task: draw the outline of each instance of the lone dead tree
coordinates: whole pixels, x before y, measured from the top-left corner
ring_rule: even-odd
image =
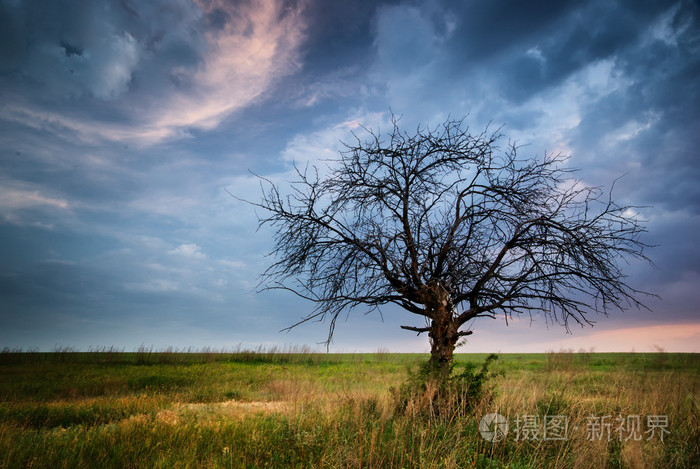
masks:
[[[401,131],[394,116],[391,130],[385,135],[366,129],[364,139],[357,136],[328,168],[328,175],[321,178],[317,167],[297,168],[298,180],[292,183],[289,195],[283,195],[275,184],[263,178],[263,200],[253,205],[266,211],[259,224],[275,227],[274,262],[262,276],[263,289],[286,289],[317,304],[312,313],[288,329],[314,319],[330,319],[328,343],[331,339],[340,313],[362,306],[369,312],[387,304],[395,304],[422,319],[420,325],[401,326],[405,330],[429,334],[432,364],[443,370],[449,369],[458,340],[473,333],[462,328],[475,318],[504,316],[506,322],[515,315],[539,313],[569,329],[569,323],[591,324],[590,314],[643,306],[620,268],[620,261],[629,258],[649,260],[642,251],[648,246],[639,239],[645,229],[633,215],[632,207],[618,206],[598,187],[586,187],[572,177],[572,170],[563,167],[565,157],[550,155],[540,160],[518,158],[515,144],[499,149],[500,133],[486,131],[472,136],[464,119],[448,120],[436,128],[418,127],[413,136]]]

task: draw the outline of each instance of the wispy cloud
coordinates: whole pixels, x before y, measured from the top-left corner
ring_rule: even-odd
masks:
[[[166,135],[171,135],[181,128],[194,127],[202,129],[212,129],[230,114],[250,104],[259,97],[276,81],[298,69],[298,49],[304,38],[304,27],[299,7],[287,11],[284,2],[276,0],[246,3],[236,6],[222,0],[198,1],[206,17],[220,18],[220,29],[209,29],[205,34],[208,50],[202,67],[191,77],[191,89],[185,94],[174,94],[162,108],[153,111],[150,118],[153,128],[161,130]]]
[[[37,210],[50,211],[58,211],[64,214],[70,210],[70,205],[68,201],[62,197],[47,193],[44,188],[35,186],[31,184],[17,181],[5,180],[0,182],[0,219],[13,224],[22,225],[29,224],[27,225],[50,227],[50,225],[37,225],[35,215],[25,215],[27,211]]]

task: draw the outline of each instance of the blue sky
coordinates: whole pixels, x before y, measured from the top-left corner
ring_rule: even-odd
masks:
[[[605,351],[656,350],[700,351],[700,253],[696,240],[700,225],[700,9],[694,1],[508,2],[504,0],[452,2],[429,1],[381,2],[170,0],[44,1],[0,0],[0,346],[51,349],[56,346],[177,347],[245,347],[316,343],[325,340],[328,324],[314,322],[285,333],[278,332],[307,314],[313,306],[284,292],[255,293],[257,278],[271,260],[272,233],[258,230],[255,211],[226,192],[256,201],[261,190],[250,170],[281,183],[293,179],[292,165],[332,158],[358,127],[387,128],[391,109],[407,129],[466,114],[473,129],[496,124],[530,156],[562,151],[586,184],[609,187],[616,178],[615,198],[622,203],[642,206],[637,216],[649,221],[647,241],[658,246],[649,252],[659,269],[633,262],[626,267],[631,285],[661,296],[647,301],[652,311],[630,311],[597,318],[594,328],[573,328],[571,334],[537,316],[505,326],[504,320],[482,319],[469,326],[475,331],[462,351],[534,352],[567,348]],[[427,339],[399,329],[407,313],[387,307],[382,316],[354,313],[338,324],[331,351],[427,351]]]

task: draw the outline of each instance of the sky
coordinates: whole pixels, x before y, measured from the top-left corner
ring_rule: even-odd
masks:
[[[543,352],[552,350],[700,352],[700,250],[696,242],[700,224],[700,6],[694,1],[397,1],[264,0],[260,1],[192,0],[60,0],[44,1],[0,0],[0,348],[40,349],[117,347],[129,351],[139,347],[218,348],[316,345],[326,339],[328,323],[311,323],[280,333],[311,311],[314,305],[285,292],[256,292],[259,276],[271,261],[272,232],[258,228],[254,208],[229,195],[259,201],[261,194],[255,172],[284,186],[293,179],[293,166],[337,157],[343,143],[364,127],[386,129],[393,111],[407,130],[465,115],[472,130],[501,125],[507,138],[519,143],[523,157],[562,152],[585,184],[610,188],[615,180],[614,199],[637,207],[637,217],[646,221],[648,253],[656,266],[634,261],[624,266],[631,286],[660,296],[642,299],[650,308],[594,317],[595,326],[566,330],[538,315],[506,324],[502,318],[474,320],[464,352]],[[339,319],[330,352],[429,351],[428,338],[398,328],[414,319],[411,314],[387,306],[380,315],[355,312]]]

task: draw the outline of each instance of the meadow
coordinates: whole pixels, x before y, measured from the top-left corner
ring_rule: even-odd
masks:
[[[700,467],[698,393],[700,382],[700,354],[648,353],[592,353],[502,354],[492,365],[482,395],[451,412],[431,412],[417,400],[398,406],[400,390],[428,357],[420,354],[322,354],[303,349],[217,352],[212,350],[189,351],[141,349],[135,352],[107,349],[78,352],[68,349],[46,353],[11,350],[0,351],[0,468],[39,467],[367,467],[426,468],[477,467],[484,468],[569,467]],[[487,441],[480,431],[481,418],[491,413],[501,414],[509,426],[506,434],[485,433],[501,441]],[[457,370],[465,362],[482,363],[487,355],[457,354]]]

